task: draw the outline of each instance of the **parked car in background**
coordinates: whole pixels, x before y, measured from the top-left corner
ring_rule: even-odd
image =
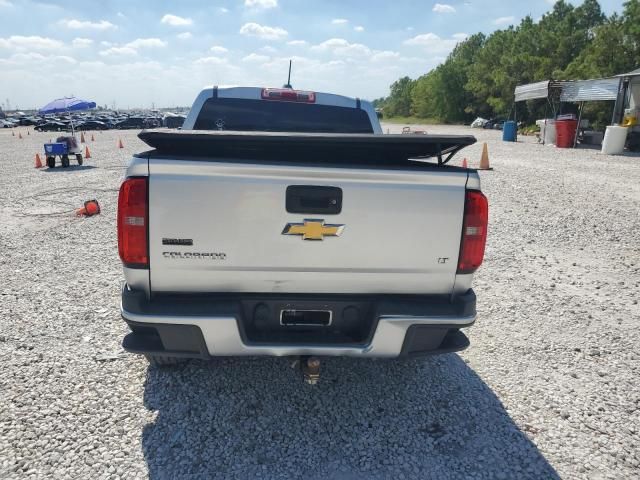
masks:
[[[50,121],[45,123],[39,124],[35,126],[35,130],[43,132],[46,131],[66,131],[68,127],[65,123],[53,121]]]
[[[126,119],[116,123],[114,128],[121,129],[141,129],[145,128],[145,119],[141,117],[130,117]]]
[[[483,128],[485,129],[489,129],[502,130],[504,125],[505,120],[503,119],[490,119],[484,124]]]
[[[164,126],[168,128],[181,128],[186,118],[186,116],[182,115],[167,115],[164,119]]]
[[[78,124],[75,127],[76,130],[107,130],[111,127],[104,122],[93,120],[89,120]]]
[[[40,120],[38,118],[28,117],[24,117],[19,119],[19,125],[22,126],[32,126],[38,124]]]

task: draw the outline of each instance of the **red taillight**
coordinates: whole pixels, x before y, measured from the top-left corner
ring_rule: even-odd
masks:
[[[148,193],[148,177],[133,177],[125,180],[120,189],[118,203],[118,215],[117,222],[119,255],[125,266],[136,268],[147,268],[149,263],[148,254],[148,240],[147,236],[148,226],[148,209],[147,205]]]
[[[275,100],[308,103],[315,103],[316,98],[315,96],[315,92],[286,89],[264,88],[261,94],[261,98],[265,100]]]
[[[487,234],[488,214],[488,200],[482,192],[473,190],[466,190],[464,216],[459,258],[457,272],[459,274],[467,274],[472,273],[481,265],[483,260]]]

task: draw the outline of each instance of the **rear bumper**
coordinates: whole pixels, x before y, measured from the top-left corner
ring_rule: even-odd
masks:
[[[268,295],[258,295],[259,301],[270,303],[285,301],[298,302],[320,302],[330,305],[340,305],[351,302],[367,305],[370,320],[367,327],[370,331],[359,341],[316,342],[308,334],[303,342],[294,339],[274,340],[279,337],[252,336],[248,324],[246,295],[162,295],[149,300],[144,292],[133,290],[125,285],[122,292],[121,314],[132,331],[123,339],[124,350],[135,353],[208,359],[213,356],[242,356],[261,355],[284,356],[310,355],[325,356],[388,357],[438,354],[464,350],[470,343],[460,329],[473,325],[476,317],[476,298],[472,289],[451,301],[448,296],[388,295],[366,296],[306,296],[301,301],[300,296],[279,296],[274,300]],[[256,300],[249,298],[249,305]]]

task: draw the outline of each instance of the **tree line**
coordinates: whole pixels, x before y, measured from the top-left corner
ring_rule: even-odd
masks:
[[[550,11],[537,22],[527,15],[519,25],[496,31],[487,36],[482,33],[472,35],[457,45],[442,64],[417,79],[403,77],[392,83],[388,97],[375,100],[374,105],[382,109],[385,117],[410,116],[432,119],[447,123],[469,122],[478,116],[489,118],[513,116],[515,86],[550,79],[563,80],[599,78],[627,72],[640,66],[640,0],[628,0],[623,5],[623,12],[606,17],[597,0],[586,0],[579,6],[575,7],[563,0],[558,0]],[[518,103],[518,118],[530,122],[544,115],[544,101]],[[584,110],[605,122],[613,107],[612,102],[596,102]]]

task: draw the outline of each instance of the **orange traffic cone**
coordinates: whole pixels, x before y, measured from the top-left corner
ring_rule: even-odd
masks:
[[[468,164],[466,156],[464,159],[463,157],[462,168],[468,168]]]
[[[92,133],[91,138],[92,143],[94,141],[95,141],[94,135]]]
[[[92,216],[100,213],[100,207],[96,199],[84,202],[84,206],[80,208],[75,210],[75,214],[78,216]]]
[[[492,170],[494,169],[490,167],[489,162],[488,149],[486,141],[483,146],[482,154],[481,157],[479,170]]]
[[[88,146],[85,146],[85,159],[90,159],[91,157],[90,150],[89,152]]]
[[[40,157],[38,153],[36,153],[35,158],[35,168],[42,168],[43,166],[42,162],[41,161]]]
[[[122,149],[123,147],[124,149],[123,143],[121,139],[119,139],[118,144],[118,148]]]
[[[85,133],[81,132],[81,139],[80,137],[81,143],[85,143],[85,139],[84,134]]]

